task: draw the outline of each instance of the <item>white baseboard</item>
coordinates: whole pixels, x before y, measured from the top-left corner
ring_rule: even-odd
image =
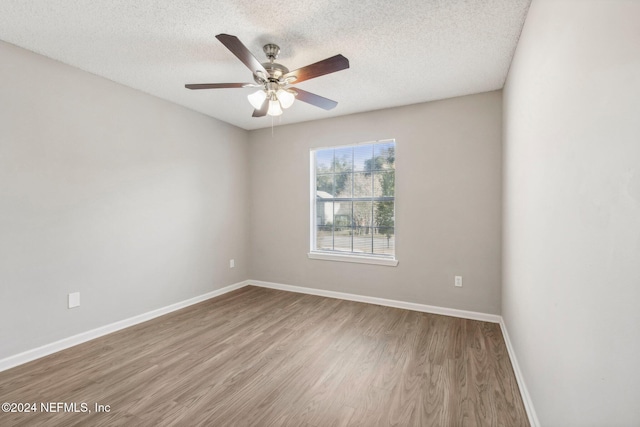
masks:
[[[442,307],[387,299],[326,290],[281,284],[256,280],[248,280],[246,284],[267,288],[320,296],[379,305],[416,311],[449,316],[495,323],[501,323],[501,316],[497,315]]]
[[[122,320],[97,328],[33,349],[5,358],[0,360],[0,372],[68,348],[94,339],[125,328],[138,324],[169,313],[198,303],[246,286],[247,282],[243,281],[205,294],[145,313]]]
[[[525,383],[523,375],[518,364],[514,349],[510,340],[504,319],[501,316],[500,325],[506,346],[514,372],[519,388],[520,392],[531,427],[539,427],[540,425],[532,401]]]

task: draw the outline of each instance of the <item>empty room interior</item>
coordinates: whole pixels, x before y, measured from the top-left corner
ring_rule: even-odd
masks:
[[[365,2],[314,0],[260,4],[247,1],[119,1],[25,0],[0,3],[0,426],[162,425],[331,426],[639,426],[640,417],[640,0],[521,0]]]

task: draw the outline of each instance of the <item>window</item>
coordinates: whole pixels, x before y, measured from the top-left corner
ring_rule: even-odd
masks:
[[[311,248],[310,258],[314,258],[391,265],[397,265],[395,255],[395,140],[387,140],[370,143],[311,150],[312,213]]]

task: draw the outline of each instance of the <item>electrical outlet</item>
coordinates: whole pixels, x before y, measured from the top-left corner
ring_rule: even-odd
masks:
[[[69,293],[68,296],[68,308],[74,308],[80,306],[80,294],[79,292],[75,292],[73,293]]]
[[[230,267],[230,268],[234,268],[235,266],[235,260],[233,259],[231,259],[229,263]]]
[[[462,281],[462,276],[455,276],[454,286],[457,287],[461,287],[463,286]]]

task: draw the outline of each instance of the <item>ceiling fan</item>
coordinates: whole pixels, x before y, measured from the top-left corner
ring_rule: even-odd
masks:
[[[269,61],[261,64],[236,36],[225,34],[219,34],[215,37],[223,44],[252,71],[255,83],[221,83],[185,84],[185,88],[192,89],[248,88],[260,88],[257,92],[253,93],[248,96],[249,101],[255,109],[252,116],[261,117],[266,115],[277,116],[282,115],[282,109],[290,107],[296,99],[327,110],[334,108],[337,102],[291,86],[293,84],[338,71],[349,68],[349,63],[348,59],[339,54],[293,71],[281,64],[275,62],[280,51],[280,47],[272,43],[264,45],[263,50]]]

